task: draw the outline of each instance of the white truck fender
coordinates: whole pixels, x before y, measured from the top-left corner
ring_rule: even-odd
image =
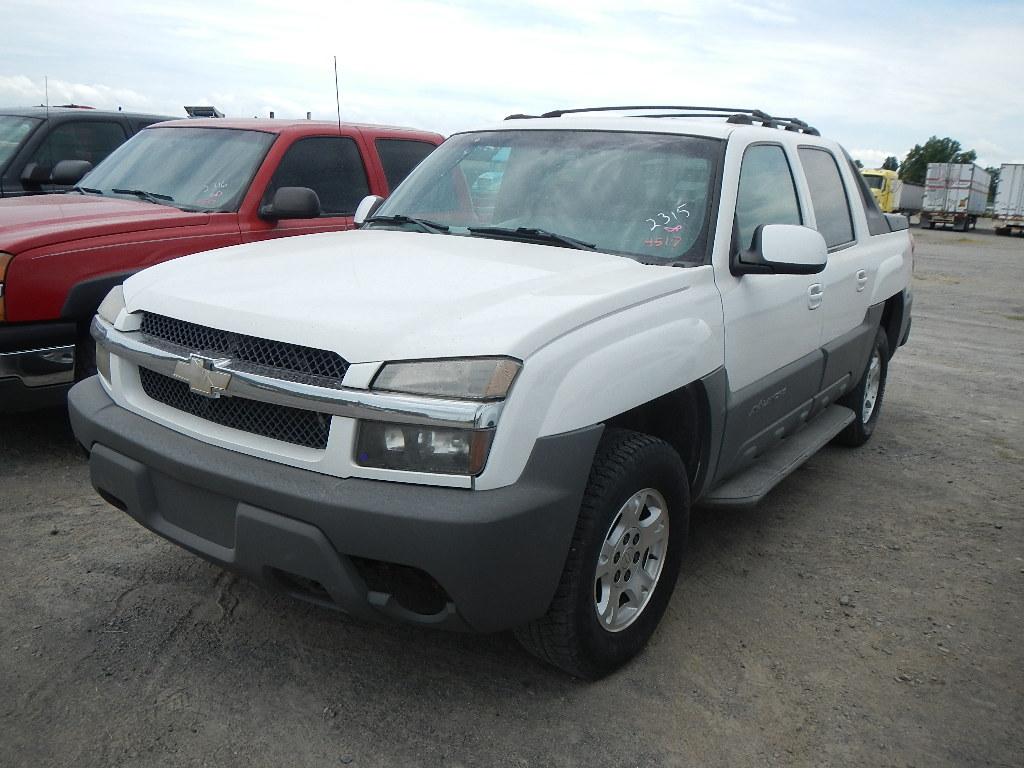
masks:
[[[884,259],[879,266],[876,274],[871,301],[872,305],[884,301],[910,286],[911,276],[911,264],[909,256],[901,252],[890,256]]]
[[[684,290],[599,318],[551,342],[527,359],[502,414],[486,470],[473,484],[477,489],[497,488],[517,481],[538,437],[564,433],[596,424],[691,383],[721,366],[724,360],[724,337],[721,302],[710,267],[694,269],[705,273]]]

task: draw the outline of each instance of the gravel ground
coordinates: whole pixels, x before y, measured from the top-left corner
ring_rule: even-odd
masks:
[[[872,441],[859,451],[827,447],[752,511],[695,513],[692,541],[675,596],[659,631],[640,659],[604,681],[586,685],[547,668],[521,652],[509,635],[465,636],[365,624],[284,598],[215,568],[151,534],[95,497],[62,411],[0,419],[0,766],[731,766],[1021,766],[1024,753],[1024,453],[1019,436],[1024,432],[1024,241],[977,233],[918,231],[912,340],[893,360],[882,418]]]

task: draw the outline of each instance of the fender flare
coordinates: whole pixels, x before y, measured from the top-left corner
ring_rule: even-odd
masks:
[[[70,320],[78,322],[89,321],[96,312],[100,304],[110,290],[116,286],[121,284],[138,270],[132,270],[93,277],[79,282],[70,289],[61,310],[60,316],[62,320]]]

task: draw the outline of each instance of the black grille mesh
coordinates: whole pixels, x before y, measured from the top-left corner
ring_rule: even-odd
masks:
[[[191,392],[189,384],[140,367],[141,384],[147,396],[161,403],[220,425],[303,446],[321,449],[326,448],[331,417],[327,414],[234,397],[209,398]]]
[[[145,335],[173,343],[198,353],[275,369],[280,372],[309,375],[339,380],[345,375],[348,365],[341,356],[333,352],[211,328],[149,312],[144,315],[140,331]]]

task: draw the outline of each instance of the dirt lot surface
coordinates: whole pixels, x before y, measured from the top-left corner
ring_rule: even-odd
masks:
[[[1020,766],[1024,761],[1024,318],[1024,239],[914,230],[918,242],[913,335],[893,360],[882,420],[871,443],[859,450],[827,447],[751,512],[695,512],[691,548],[666,618],[648,649],[626,669],[595,685],[577,682],[532,660],[507,636],[462,636],[362,623],[284,598],[205,563],[143,529],[94,495],[62,412],[0,419],[0,766],[769,766]]]

